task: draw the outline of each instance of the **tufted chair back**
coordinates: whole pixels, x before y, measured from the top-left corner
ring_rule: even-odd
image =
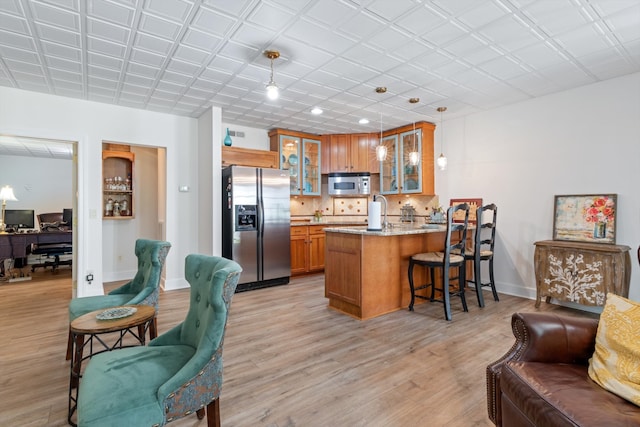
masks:
[[[206,415],[209,426],[220,425],[219,397],[222,385],[222,350],[229,309],[242,269],[236,262],[224,258],[192,254],[185,259],[185,276],[190,286],[190,300],[188,312],[183,322],[149,342],[147,346],[132,347],[94,355],[83,373],[80,392],[78,396],[78,426],[83,427],[97,427],[126,425],[145,426],[159,426],[194,413],[201,419]]]
[[[222,383],[222,351],[229,307],[237,285],[242,269],[236,262],[224,258],[195,254],[189,254],[185,261],[185,276],[191,287],[189,311],[184,321],[165,334],[152,341],[149,345],[185,345],[195,348],[195,352],[189,361],[168,381],[159,388],[158,397],[160,401],[164,400],[167,422],[182,416],[189,411],[208,405],[211,401],[218,398]]]
[[[136,274],[133,279],[124,285],[110,292],[108,295],[136,294],[127,304],[142,304],[154,306],[158,311],[158,305],[159,287],[163,266],[167,255],[171,246],[170,242],[145,239],[137,239],[135,245],[135,254],[138,260],[138,268]]]

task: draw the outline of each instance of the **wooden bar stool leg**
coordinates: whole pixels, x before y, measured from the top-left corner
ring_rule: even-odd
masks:
[[[414,311],[415,295],[415,291],[413,278],[413,274],[414,264],[413,259],[410,259],[408,271],[408,278],[410,287],[411,297],[410,303],[408,307],[409,311]]]
[[[435,298],[435,270],[432,266],[431,268],[430,266],[429,271],[431,283],[431,291],[430,302],[433,302]]]
[[[465,293],[466,275],[466,267],[464,262],[460,265],[458,274],[459,290],[462,303],[463,307],[463,311],[468,312],[468,308],[467,306]]]
[[[450,303],[449,280],[449,276],[448,272],[444,272],[443,268],[442,288],[444,307],[445,317],[447,321],[451,321],[452,319]]]
[[[499,301],[499,299],[497,291],[495,285],[494,275],[493,262],[493,258],[492,256],[489,260],[489,267],[490,283],[492,290],[493,296],[495,301]]]

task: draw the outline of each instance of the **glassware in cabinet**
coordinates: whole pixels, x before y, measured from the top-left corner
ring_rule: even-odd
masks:
[[[420,129],[413,130],[401,133],[399,138],[401,143],[400,145],[401,151],[398,167],[400,171],[401,181],[401,193],[421,193],[422,191],[422,144],[421,136],[422,132]],[[417,153],[417,162],[413,163],[411,160],[411,153]]]
[[[279,140],[279,150],[281,158],[280,161],[280,168],[289,172],[290,180],[290,192],[292,195],[300,193],[300,166],[299,162],[300,144],[300,138],[286,135],[280,135]]]
[[[303,172],[303,184],[302,195],[321,196],[321,142],[318,140],[308,139],[304,138],[302,149],[303,159],[301,162],[301,169]]]
[[[398,135],[391,135],[382,138],[381,144],[387,148],[387,154],[385,159],[380,162],[380,189],[382,194],[399,194],[399,189],[398,172],[397,168],[398,162]]]
[[[103,150],[102,156],[103,178],[102,200],[103,202],[103,219],[132,219],[134,216],[134,166],[135,154],[129,151],[121,151]]]

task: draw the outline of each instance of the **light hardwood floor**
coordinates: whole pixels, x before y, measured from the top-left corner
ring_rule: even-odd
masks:
[[[445,322],[441,304],[420,304],[414,313],[403,310],[366,321],[360,321],[328,309],[324,296],[323,275],[295,279],[288,285],[236,294],[232,302],[224,350],[224,383],[221,400],[222,425],[226,427],[273,426],[492,426],[486,414],[485,366],[506,352],[513,342],[509,319],[514,311],[535,311],[534,301],[504,295],[495,303],[487,292],[485,309],[478,308],[473,291],[468,292],[469,313],[462,312],[458,297],[452,302],[453,322]],[[69,363],[64,359],[68,326],[67,307],[71,293],[70,275],[61,270],[53,280],[10,283],[0,282],[0,367],[0,426],[66,426],[69,375]],[[182,320],[188,307],[188,289],[161,293],[158,332],[163,332]],[[540,311],[554,310],[572,315],[589,315],[543,302]],[[191,416],[170,424],[176,426],[206,426]]]

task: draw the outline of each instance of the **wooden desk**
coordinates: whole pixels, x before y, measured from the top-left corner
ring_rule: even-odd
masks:
[[[49,232],[17,233],[0,234],[0,260],[10,258],[24,258],[28,255],[27,248],[30,244],[63,243],[72,244],[72,231],[53,231]]]
[[[154,321],[156,314],[155,307],[144,305],[123,306],[126,307],[134,307],[138,310],[132,315],[118,319],[106,320],[99,320],[95,317],[106,309],[101,309],[88,313],[73,320],[70,326],[70,331],[72,338],[72,355],[70,369],[69,402],[68,423],[73,426],[77,425],[71,419],[77,408],[77,403],[82,361],[100,353],[130,346],[124,343],[125,336],[131,336],[140,345],[145,345],[147,331],[149,331],[150,339],[156,338],[157,334]],[[99,335],[118,332],[119,336],[113,345],[108,343]],[[89,354],[83,356],[83,349],[88,346]],[[94,341],[99,350],[94,350]]]
[[[631,270],[630,247],[622,245],[615,245],[562,241],[547,240],[535,242],[534,264],[535,268],[537,297],[535,306],[539,307],[542,297],[546,298],[547,303],[553,298],[590,306],[604,306],[607,292],[610,292],[628,298]]]

